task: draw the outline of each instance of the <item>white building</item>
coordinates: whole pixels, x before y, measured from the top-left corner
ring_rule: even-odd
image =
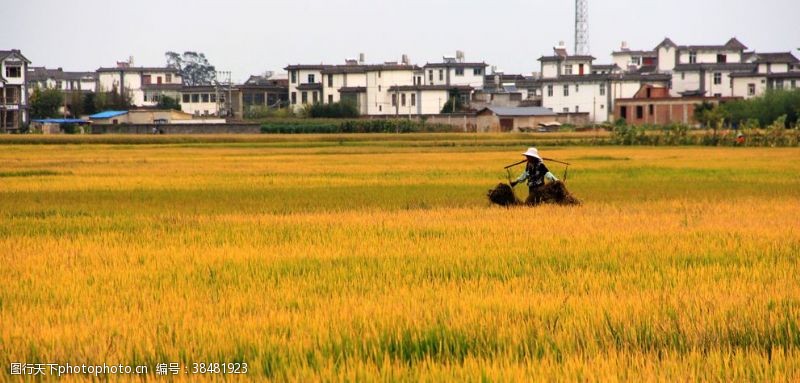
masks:
[[[678,45],[667,37],[651,51],[656,53],[655,62],[650,61],[649,71],[655,68],[657,72],[672,75],[671,96],[740,97],[749,98],[761,95],[769,89],[790,89],[800,83],[800,62],[791,52],[771,53],[747,52],[747,47],[734,37],[721,45]],[[650,51],[632,51],[623,49],[613,53],[614,60],[619,64],[641,53],[648,55]],[[641,71],[644,67],[629,65],[628,72]]]
[[[633,97],[643,84],[667,86],[670,79],[669,75],[642,72],[624,73],[619,69],[619,64],[605,65],[593,65],[595,58],[591,56],[571,56],[567,54],[566,48],[562,43],[554,49],[554,55],[540,57],[542,77],[537,81],[541,88],[542,106],[561,114],[587,114],[589,122],[600,123],[609,121],[614,109],[614,101],[619,98]],[[638,68],[646,68],[640,64]]]
[[[132,67],[125,63],[118,63],[117,68],[101,68],[96,71],[98,79],[98,91],[109,92],[113,90],[130,96],[133,105],[139,107],[157,105],[161,97],[166,95],[175,99],[179,98],[182,87],[182,80],[179,70],[174,68],[158,67]]]
[[[343,101],[350,101],[356,105],[362,115],[377,116],[402,116],[439,114],[452,94],[458,94],[465,102],[469,101],[473,87],[467,84],[482,84],[485,64],[449,63],[445,66],[438,64],[429,64],[436,75],[442,70],[442,82],[431,84],[426,79],[424,69],[409,63],[406,57],[401,63],[393,62],[381,64],[364,64],[362,60],[347,60],[346,65],[290,65],[285,68],[289,74],[289,102],[297,111],[304,105],[319,103],[333,103]],[[477,76],[475,68],[479,68],[481,74]],[[468,77],[466,68],[470,68]]]
[[[749,60],[755,67],[748,71],[742,71],[733,73],[729,76],[732,80],[732,90],[733,94],[739,97],[750,98],[762,95],[768,90],[793,89],[800,88],[800,61],[790,52],[782,52],[780,53],[755,53]]]
[[[95,92],[97,88],[97,76],[95,72],[73,72],[65,71],[61,68],[53,69],[48,69],[44,67],[29,67],[27,80],[29,93],[32,93],[34,89],[56,89],[68,92]]]
[[[22,55],[19,50],[0,50],[0,131],[5,132],[18,132],[29,122],[28,109],[28,95],[26,78],[30,61]]]

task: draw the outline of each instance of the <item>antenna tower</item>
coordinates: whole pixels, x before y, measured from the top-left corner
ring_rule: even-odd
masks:
[[[576,0],[575,9],[575,55],[588,55],[590,50],[589,45],[588,16],[589,16],[588,4],[588,0]]]

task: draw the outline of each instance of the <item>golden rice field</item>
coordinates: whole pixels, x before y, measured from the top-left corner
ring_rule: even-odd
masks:
[[[541,147],[543,155],[571,162],[567,185],[585,204],[580,207],[499,208],[488,205],[484,192],[506,178],[502,166],[520,160],[519,152],[538,142],[536,136],[514,137],[520,143],[436,138],[423,145],[402,136],[378,135],[368,139],[298,137],[229,142],[209,140],[90,142],[85,144],[5,142],[0,150],[0,381],[20,381],[9,372],[12,362],[138,365],[247,362],[247,375],[105,376],[111,380],[398,381],[681,381],[800,381],[800,149],[702,148]],[[44,381],[83,380],[81,376],[58,379],[48,375]],[[554,173],[563,176],[563,167],[553,164]]]

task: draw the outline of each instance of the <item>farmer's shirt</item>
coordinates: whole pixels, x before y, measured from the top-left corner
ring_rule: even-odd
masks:
[[[518,183],[527,180],[528,187],[539,187],[544,185],[545,177],[552,180],[558,180],[549,171],[543,162],[541,161],[535,164],[527,163],[525,171],[517,178],[516,182]]]

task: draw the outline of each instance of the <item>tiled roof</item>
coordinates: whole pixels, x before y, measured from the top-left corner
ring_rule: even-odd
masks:
[[[100,67],[96,72],[144,72],[162,72],[177,73],[181,72],[178,69],[169,67],[129,67],[125,68],[113,67]]]
[[[0,60],[2,60],[13,54],[15,54],[21,58],[24,62],[31,63],[31,61],[21,54],[21,51],[16,49],[11,49],[13,50],[0,50]]]
[[[754,71],[757,65],[750,63],[700,63],[698,64],[679,64],[675,66],[674,71],[680,72],[687,71],[710,70],[737,71]]]
[[[795,64],[800,62],[791,52],[779,52],[777,53],[756,53],[756,63],[782,63]]]
[[[393,86],[389,88],[389,92],[398,91],[412,91],[439,90],[462,90],[466,91],[474,89],[471,86],[455,85],[406,85],[404,86]]]
[[[424,67],[427,68],[484,68],[488,66],[485,62],[477,63],[465,63],[456,62],[454,63],[426,63]]]
[[[559,56],[542,56],[537,60],[543,62],[560,61],[576,61],[595,60],[596,58],[592,56],[588,55],[575,55],[571,56],[565,56],[567,57]]]
[[[557,116],[557,114],[550,109],[542,107],[501,107],[489,106],[479,111],[478,114],[482,113],[485,111],[490,111],[497,116],[520,117],[543,116]]]
[[[28,71],[28,81],[41,81],[49,79],[60,80],[96,80],[96,72],[67,72],[60,69],[48,69],[44,67],[30,67]]]

